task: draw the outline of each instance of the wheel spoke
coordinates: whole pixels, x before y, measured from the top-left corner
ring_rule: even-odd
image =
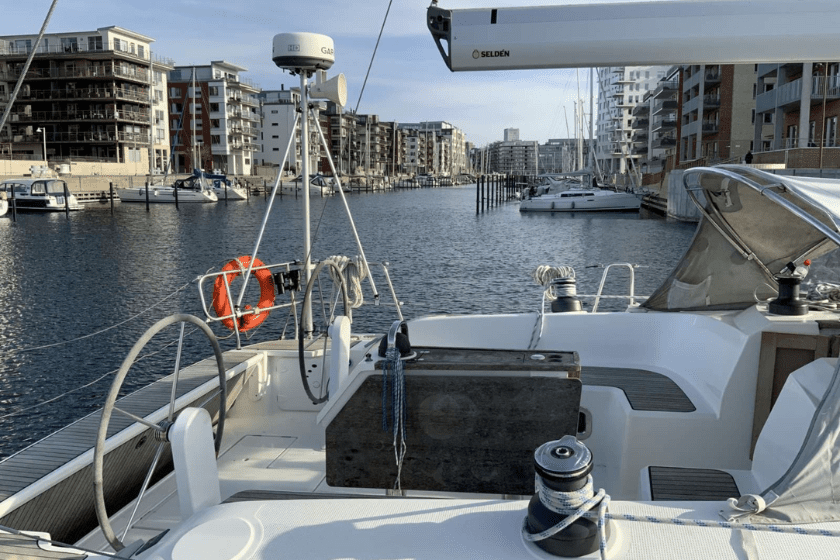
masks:
[[[134,508],[126,526],[125,530],[120,540],[125,540],[126,536],[132,525],[135,516],[149,484],[160,458],[165,445],[162,441],[157,447],[154,458],[145,478],[139,495],[136,500]]]
[[[180,363],[184,337],[185,323],[181,321],[180,328],[180,333],[176,357],[170,401],[170,406],[167,419],[171,422],[174,418],[175,408],[176,392],[180,369]]]
[[[158,432],[162,432],[163,430],[160,426],[149,421],[124,410],[118,407],[114,406],[113,410],[125,416]]]

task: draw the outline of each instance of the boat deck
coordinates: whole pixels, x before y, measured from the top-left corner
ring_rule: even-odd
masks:
[[[75,504],[76,513],[82,507],[86,515],[91,516],[93,496],[92,455],[101,415],[101,410],[88,415],[0,462],[0,525],[21,530],[49,532],[55,540],[75,542],[80,536],[75,525],[78,521],[59,508],[47,507],[46,503]],[[169,404],[173,374],[171,374],[119,400],[118,407],[140,417],[147,417]],[[214,359],[202,361],[180,370],[176,397],[182,397],[198,389],[197,401],[201,402],[214,392],[218,382],[218,370]],[[63,558],[63,556],[38,556],[41,552],[33,542],[31,552],[21,553],[22,548],[28,549],[25,538],[4,534],[0,544],[0,558]],[[234,378],[248,367],[249,360],[258,353],[245,351],[229,351],[224,354],[224,364],[228,374],[229,391]],[[109,426],[108,438],[134,424],[132,420],[114,413]],[[29,500],[26,489],[34,484],[50,486]],[[126,469],[132,468],[132,458],[119,456],[112,459],[122,461]],[[130,440],[129,445],[135,451],[142,445]],[[108,453],[110,461],[112,454],[122,454],[121,448]],[[146,441],[142,433],[136,439]]]

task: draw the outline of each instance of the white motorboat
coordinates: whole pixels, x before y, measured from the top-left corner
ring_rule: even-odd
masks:
[[[194,175],[186,178],[176,180],[170,185],[153,185],[130,188],[116,189],[121,201],[126,202],[146,202],[148,193],[148,202],[153,203],[175,203],[177,198],[177,203],[203,203],[218,202],[218,197],[206,180]]]
[[[8,206],[7,194],[4,192],[0,192],[0,217],[6,214],[8,210],[9,204]]]
[[[7,210],[13,207],[16,211],[33,212],[47,212],[76,211],[84,209],[75,196],[69,192],[65,180],[50,178],[21,178],[17,179],[10,179],[0,182],[0,196],[5,195],[6,199],[5,204]],[[0,211],[4,203],[0,202]],[[6,212],[0,212],[1,215]]]
[[[609,190],[590,186],[586,180],[588,175],[573,174],[569,176],[543,176],[544,182],[530,190],[520,203],[520,212],[583,212],[606,211],[639,211],[641,204],[641,196],[633,193]]]
[[[8,529],[0,553],[68,559],[91,557],[91,550],[136,560],[333,558],[538,558],[574,557],[622,559],[836,558],[840,524],[840,373],[837,287],[824,299],[804,299],[799,292],[802,270],[840,248],[840,181],[775,176],[744,166],[687,169],[683,182],[703,215],[691,247],[663,285],[638,305],[631,288],[627,312],[596,312],[602,293],[595,294],[591,312],[582,312],[570,270],[555,265],[535,271],[543,301],[523,313],[473,316],[437,315],[405,321],[393,289],[394,322],[386,334],[351,333],[363,280],[381,305],[375,282],[391,283],[385,266],[375,280],[361,246],[357,261],[331,257],[311,266],[306,235],[304,260],[265,265],[257,259],[264,226],[251,256],[239,257],[197,282],[205,318],[176,314],[153,325],[133,347],[116,376],[102,410],[0,462],[0,523]],[[182,369],[178,361],[184,329],[176,337],[174,374],[117,401],[132,364],[152,338],[179,324],[203,333],[213,351],[210,359]],[[331,67],[334,43],[322,35],[285,34],[275,37],[275,63]],[[223,353],[209,324],[229,328],[237,339],[279,313],[284,322],[296,304],[297,340],[271,338]],[[736,25],[768,28],[766,13],[805,11],[813,26],[835,18],[815,18],[804,1],[793,7],[770,0],[761,19],[750,4],[729,6],[726,19],[741,10],[750,17]],[[458,18],[432,4],[429,26],[470,40],[455,23],[490,24],[492,18]],[[299,68],[302,111],[307,115],[310,67]],[[242,277],[259,283],[259,300],[245,305]],[[634,17],[663,10],[657,3],[632,4]],[[749,44],[774,45],[779,39],[751,33]],[[840,15],[837,4],[817,3],[833,16]],[[574,5],[578,18],[598,7]],[[547,20],[518,13],[513,22]],[[665,48],[654,35],[647,53]],[[313,299],[322,301],[324,313],[312,314]],[[302,151],[308,154],[308,134],[302,134]],[[498,13],[499,28],[512,20]]]
[[[335,194],[337,188],[333,179],[324,176],[320,174],[311,174],[309,184],[309,194],[315,196],[329,196]],[[282,183],[282,188],[283,192],[293,194],[302,192],[301,184],[302,184],[301,176],[297,176],[291,181]]]

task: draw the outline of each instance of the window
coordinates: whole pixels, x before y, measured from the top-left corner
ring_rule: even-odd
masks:
[[[134,43],[130,43],[130,46],[129,51],[131,54],[135,54],[135,45]]]
[[[816,125],[815,121],[810,121],[809,124],[808,147],[815,147],[815,139]]]
[[[219,94],[218,90],[218,86],[209,86],[208,89],[208,94],[211,96],[218,96]]]
[[[209,107],[210,112],[219,112],[219,103],[211,103],[210,102]]]
[[[175,87],[171,87],[169,93],[170,97],[180,97],[181,93],[179,89]]]
[[[271,110],[271,114],[278,114],[278,110]]]
[[[272,135],[272,139],[279,139],[279,135]]]
[[[172,103],[171,107],[171,112],[174,113],[181,113],[182,111],[182,107],[183,107],[181,103]]]
[[[837,142],[837,127],[838,117],[836,116],[826,118],[825,123],[825,130],[826,138],[825,147],[835,147]]]
[[[279,123],[271,123],[271,126],[279,126]]]
[[[93,51],[99,51],[103,50],[103,44],[101,36],[93,36],[88,38],[88,50]]]
[[[755,118],[756,114],[755,113],[755,109],[752,109],[751,112],[751,124],[754,124],[755,122]]]
[[[141,45],[138,45],[138,53],[139,57],[144,58],[145,58],[145,47]]]
[[[763,123],[768,124],[772,124],[774,121],[774,113],[769,113],[769,112],[763,114]]]
[[[78,52],[78,45],[77,38],[73,37],[70,38],[64,37],[60,39],[61,49],[65,52]]]
[[[273,150],[274,151],[279,151],[279,148],[278,147],[274,147]]]

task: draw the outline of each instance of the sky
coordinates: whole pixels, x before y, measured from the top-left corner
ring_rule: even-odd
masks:
[[[299,79],[276,67],[270,58],[274,34],[290,32],[311,32],[329,35],[335,42],[335,63],[327,76],[344,73],[348,84],[348,107],[362,114],[377,114],[382,120],[403,122],[446,121],[465,132],[467,140],[479,146],[503,139],[504,128],[519,128],[521,139],[541,141],[574,136],[574,102],[577,98],[578,82],[575,69],[450,73],[424,23],[429,0],[393,0],[380,43],[361,101],[359,95],[388,6],[388,0],[131,0],[59,0],[46,33],[89,31],[115,25],[156,39],[151,48],[156,56],[173,59],[176,65],[205,65],[214,60],[225,60],[248,68],[242,75],[266,90],[299,86]],[[0,35],[38,34],[52,0],[7,1],[0,23]],[[497,7],[560,3],[540,0],[440,0],[443,8]],[[580,90],[588,112],[588,71],[580,70]],[[588,3],[584,0],[571,0],[575,3]]]

